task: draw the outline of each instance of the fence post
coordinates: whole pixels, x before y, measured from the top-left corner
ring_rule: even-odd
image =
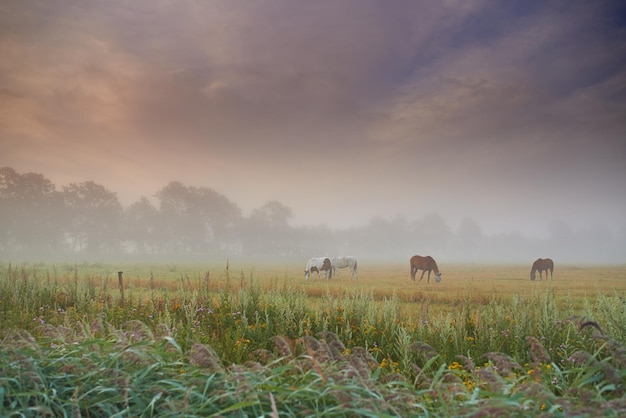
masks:
[[[124,293],[123,277],[123,273],[122,271],[118,271],[118,278],[120,291],[121,297],[120,305],[123,307],[124,307],[124,300],[125,302]]]

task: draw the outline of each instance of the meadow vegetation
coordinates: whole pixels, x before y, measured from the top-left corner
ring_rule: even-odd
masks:
[[[333,280],[303,279],[303,266],[297,265],[105,265],[0,264],[0,382],[1,416],[501,416],[619,416],[626,412],[626,266],[557,266],[553,280],[529,281],[530,265],[442,265],[442,283],[411,282],[407,265],[377,264],[360,267],[358,280],[351,280],[347,272]],[[123,271],[122,289],[117,273]]]

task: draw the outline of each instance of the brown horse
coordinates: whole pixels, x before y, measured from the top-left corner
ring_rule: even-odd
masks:
[[[553,261],[549,258],[543,259],[539,258],[533,263],[530,275],[530,280],[535,280],[536,274],[535,274],[538,270],[540,274],[540,281],[542,278],[542,272],[546,270],[546,279],[548,278],[547,275],[549,270],[551,280],[553,276],[554,265]]]
[[[430,279],[430,274],[433,270],[435,274],[435,281],[440,283],[441,279],[441,274],[434,259],[430,256],[422,256],[416,255],[410,258],[411,278],[414,282],[418,270],[423,270],[419,282],[423,279],[424,274],[427,270],[428,274],[428,283]]]

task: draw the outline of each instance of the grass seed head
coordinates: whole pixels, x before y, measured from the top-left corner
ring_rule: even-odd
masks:
[[[213,348],[206,344],[194,343],[189,352],[190,363],[196,366],[207,369],[212,372],[219,372],[223,371],[222,363],[218,356],[213,349]]]

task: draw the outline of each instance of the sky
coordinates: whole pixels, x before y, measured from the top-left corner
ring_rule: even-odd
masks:
[[[237,204],[245,215],[273,199],[293,209],[291,224],[341,228],[366,225],[373,217],[415,219],[433,213],[443,216],[452,228],[468,217],[488,233],[518,232],[530,236],[545,236],[555,220],[575,229],[603,227],[622,235],[626,230],[626,3],[618,1],[376,0],[269,0],[239,1],[147,0],[92,2],[73,0],[3,0],[0,11],[0,164],[22,173],[39,172],[58,186],[93,180],[116,193],[124,207],[154,194],[174,180],[188,186],[212,188]]]

